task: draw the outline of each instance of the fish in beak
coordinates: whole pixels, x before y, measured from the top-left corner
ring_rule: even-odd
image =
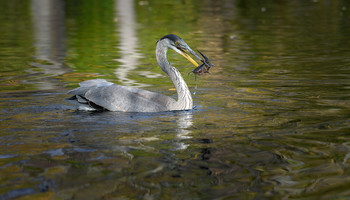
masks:
[[[204,63],[194,69],[192,72],[196,75],[201,75],[205,73],[209,73],[210,68],[215,66],[214,64],[210,63],[210,62],[209,58],[202,53],[198,50],[197,50],[201,55],[204,59],[204,60],[202,59],[200,60]]]

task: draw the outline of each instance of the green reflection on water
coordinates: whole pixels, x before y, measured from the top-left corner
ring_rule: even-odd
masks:
[[[200,84],[194,99],[199,108],[192,113],[163,113],[152,115],[77,112],[61,105],[66,95],[38,90],[41,79],[54,73],[42,74],[44,70],[30,63],[53,65],[53,60],[38,59],[34,39],[33,22],[30,1],[0,1],[1,43],[1,117],[0,152],[1,196],[16,191],[28,198],[86,199],[91,198],[157,198],[161,199],[212,198],[248,199],[271,198],[341,198],[349,196],[349,99],[349,7],[349,1],[232,1],[228,0],[212,1],[183,0],[179,1],[152,1],[135,1],[137,50],[142,55],[136,68],[128,73],[127,77],[139,83],[147,83],[149,89],[160,91],[173,96],[175,91],[166,91],[172,84],[157,65],[154,53],[156,41],[165,34],[178,33],[193,48],[203,50],[216,65],[211,74],[200,78]],[[121,62],[114,60],[122,57],[120,32],[121,18],[116,13],[116,1],[65,1],[64,11],[65,41],[63,64],[66,72],[49,78],[59,83],[53,89],[61,92],[76,86],[79,81],[97,77],[107,78],[118,83],[119,79],[114,70],[121,67]],[[169,58],[183,73],[190,87],[194,85],[193,76],[187,76],[190,64],[180,56],[170,52]],[[145,75],[145,71],[163,75],[150,78]],[[8,89],[15,93],[4,93]],[[26,80],[37,78],[31,83]],[[34,91],[25,93],[21,90]],[[35,190],[22,191],[28,188]]]
[[[117,67],[117,63],[113,60],[118,57],[118,52],[116,48],[118,44],[118,38],[116,32],[116,26],[114,20],[115,16],[114,3],[112,0],[100,2],[92,0],[90,1],[67,1],[66,4],[67,14],[66,12],[67,20],[66,18],[68,37],[68,56],[65,61],[74,67],[75,71],[79,73],[99,73],[103,75],[107,75],[112,73],[113,69]]]
[[[0,1],[0,23],[1,27],[0,36],[0,87],[2,91],[7,90],[21,90],[29,86],[21,85],[20,81],[24,78],[22,77],[30,74],[25,71],[32,67],[28,64],[34,59],[32,58],[34,50],[33,43],[32,25],[30,15],[31,17],[30,2],[28,1],[13,1]]]

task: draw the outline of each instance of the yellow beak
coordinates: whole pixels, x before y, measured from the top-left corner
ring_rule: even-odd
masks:
[[[193,64],[197,67],[199,66],[199,64],[189,56],[186,52],[182,51],[181,55],[183,56]]]

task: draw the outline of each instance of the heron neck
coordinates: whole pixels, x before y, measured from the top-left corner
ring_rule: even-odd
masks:
[[[163,44],[161,44],[162,40],[157,44],[156,55],[158,63],[162,69],[171,79],[177,91],[178,96],[178,100],[176,103],[176,105],[172,105],[172,110],[183,110],[192,109],[193,105],[193,102],[191,94],[189,89],[186,83],[181,74],[176,68],[171,65],[167,59],[167,53],[168,47],[164,48]]]

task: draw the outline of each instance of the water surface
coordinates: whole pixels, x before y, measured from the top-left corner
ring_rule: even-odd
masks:
[[[350,136],[350,63],[350,5],[348,1],[235,1],[228,0],[212,1],[145,1],[109,0],[101,2],[90,0],[40,0],[24,1],[0,1],[0,127],[0,199],[22,198],[27,199],[216,199],[347,199],[350,195]],[[170,51],[168,57],[172,64],[178,67],[194,94],[195,109],[187,111],[151,113],[88,112],[78,111],[64,99],[70,96],[64,94],[82,81],[95,78],[104,78],[119,84],[141,87],[177,98],[172,84],[157,65],[155,57],[155,42],[168,33],[178,34],[194,49],[200,49],[216,64],[210,74],[200,77],[196,91],[194,76],[188,73],[194,68],[186,60]]]

